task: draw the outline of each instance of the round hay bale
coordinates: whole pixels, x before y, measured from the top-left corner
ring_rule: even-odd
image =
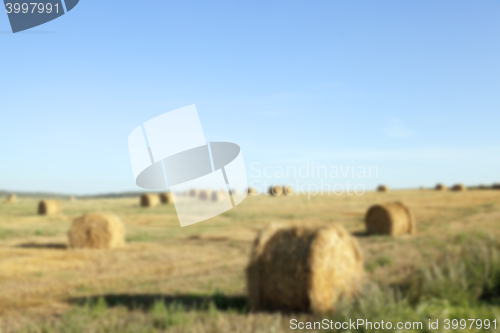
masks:
[[[189,191],[189,196],[192,197],[199,197],[200,191],[199,189],[195,188],[190,190]]]
[[[377,191],[380,192],[388,192],[389,190],[388,186],[384,185],[380,185],[377,187]]]
[[[279,196],[283,194],[283,190],[282,186],[278,185],[274,185],[269,188],[269,195],[274,196]]]
[[[73,196],[71,196],[67,199],[71,202],[77,201],[75,200],[77,199]]]
[[[363,278],[363,262],[358,243],[344,228],[338,225],[332,225],[324,227],[282,227],[275,225],[271,225],[260,232],[254,244],[249,263],[246,272],[248,293],[250,306],[253,311],[262,310],[310,311],[315,312],[329,312],[335,310],[336,303],[342,298],[353,296],[359,292]]]
[[[283,195],[289,196],[294,194],[294,191],[292,187],[288,185],[283,187]]]
[[[415,221],[409,209],[403,204],[399,202],[393,202],[380,205],[374,205],[368,209],[365,219],[365,223],[368,234],[381,234],[395,236],[403,234],[413,234],[415,231]]]
[[[57,214],[61,213],[61,205],[59,200],[43,200],[39,202],[38,209],[38,214],[41,215],[50,215]]]
[[[211,200],[214,201],[221,201],[226,199],[227,197],[228,199],[227,191],[221,190],[220,191],[216,191],[212,192],[211,196]]]
[[[162,204],[166,204],[173,203],[173,194],[170,192],[164,192],[159,194],[159,197]]]
[[[456,184],[450,189],[453,191],[459,192],[464,191],[466,191],[466,189],[465,185],[461,184]]]
[[[247,193],[250,195],[257,195],[257,190],[254,188],[250,187],[247,189]]]
[[[212,190],[208,189],[205,189],[200,191],[198,197],[201,200],[210,200],[212,196]]]
[[[9,203],[15,203],[17,200],[17,195],[13,194],[11,194],[7,197],[6,202]]]
[[[68,233],[68,243],[70,248],[108,249],[123,246],[125,242],[125,229],[119,218],[113,214],[93,213],[88,213],[74,219],[73,223],[69,232]]]
[[[435,186],[435,190],[438,191],[445,191],[447,190],[447,186],[443,184],[439,183]]]
[[[143,194],[140,199],[140,205],[143,207],[153,207],[157,206],[160,202],[160,198],[159,195],[155,194]]]

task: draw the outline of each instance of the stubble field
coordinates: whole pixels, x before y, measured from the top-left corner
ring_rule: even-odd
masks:
[[[454,300],[447,296],[427,297],[432,293],[420,290],[422,296],[412,302],[404,296],[391,296],[389,290],[406,290],[416,276],[430,267],[441,264],[451,255],[472,244],[487,245],[496,252],[496,240],[500,235],[500,191],[480,190],[454,193],[425,190],[409,190],[384,193],[368,192],[362,196],[315,196],[308,200],[307,196],[297,195],[288,197],[250,196],[236,208],[208,221],[180,228],[173,205],[164,205],[152,208],[140,208],[138,198],[62,200],[63,214],[51,216],[37,216],[36,209],[39,198],[21,198],[15,203],[0,203],[0,332],[153,332],[157,331],[190,332],[290,332],[290,318],[314,321],[323,319],[313,314],[249,313],[246,300],[245,271],[253,241],[261,228],[272,222],[278,222],[304,225],[341,224],[356,237],[362,249],[367,277],[379,290],[371,301],[384,300],[384,306],[379,306],[382,312],[364,312],[374,318],[442,318],[451,318],[457,314],[482,316],[500,320],[496,297],[473,297]],[[127,244],[123,248],[111,250],[71,250],[66,248],[67,234],[73,218],[87,212],[111,212],[120,217],[127,229]],[[369,236],[364,233],[364,214],[372,204],[401,200],[411,209],[417,222],[417,235],[392,238],[385,236]],[[445,285],[460,284],[459,280],[445,275]],[[345,312],[344,316],[355,316],[355,312]]]

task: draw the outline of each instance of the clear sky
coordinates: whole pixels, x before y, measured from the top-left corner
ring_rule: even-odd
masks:
[[[241,145],[250,182],[265,179],[256,175],[268,165],[268,176],[278,167],[316,165],[347,167],[378,166],[378,178],[350,180],[371,188],[382,182],[396,188],[432,186],[437,182],[474,184],[500,182],[500,0],[315,1],[82,1],[71,12],[53,21],[22,33],[11,34],[7,14],[0,14],[0,189],[16,191],[48,191],[81,194],[141,189],[134,182],[128,154],[127,139],[130,132],[140,124],[162,113],[195,103],[206,135],[209,141],[229,141]],[[329,182],[344,183],[345,179],[341,176]],[[318,183],[320,178],[312,178],[300,181]],[[272,182],[295,181],[289,177],[285,180],[267,179]]]

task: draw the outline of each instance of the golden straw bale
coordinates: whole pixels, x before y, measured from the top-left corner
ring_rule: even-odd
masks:
[[[208,189],[205,189],[200,191],[198,197],[201,200],[207,200],[211,199],[212,195],[212,190]]]
[[[38,214],[41,215],[48,215],[57,214],[61,213],[61,205],[59,200],[43,200],[39,202],[38,209]]]
[[[377,189],[378,192],[388,192],[389,190],[389,188],[385,185],[379,185]]]
[[[273,310],[327,312],[335,310],[336,303],[342,298],[353,296],[359,292],[363,278],[363,263],[358,243],[344,228],[338,225],[333,225],[322,227],[285,227],[272,224],[260,232],[254,244],[246,272],[249,301],[252,310]]]
[[[151,193],[153,194],[143,194],[140,199],[140,205],[143,207],[153,207],[157,206],[160,202],[160,198],[158,194]]]
[[[371,234],[382,234],[394,236],[405,234],[413,234],[415,231],[415,221],[408,207],[399,202],[393,202],[370,207],[366,214],[365,221],[367,232]]]
[[[198,197],[200,192],[200,189],[196,188],[192,188],[194,189],[189,190],[189,196],[192,197]]]
[[[283,195],[290,196],[288,195],[293,195],[294,193],[294,191],[292,187],[288,185],[283,187]]]
[[[279,196],[283,194],[283,190],[282,186],[278,185],[274,185],[269,188],[269,194],[272,196]]]
[[[76,198],[73,196],[71,196],[67,199],[72,202],[76,201]]]
[[[447,190],[447,186],[443,184],[439,183],[435,186],[435,190],[440,191],[445,191]]]
[[[7,197],[6,202],[9,203],[15,203],[17,200],[17,195],[13,194],[11,194]]]
[[[125,229],[119,218],[113,214],[93,213],[88,213],[75,219],[68,234],[68,242],[70,248],[81,248],[106,249],[119,247],[124,245]]]
[[[211,196],[211,200],[214,201],[220,201],[224,200],[229,197],[228,196],[227,191],[223,190],[218,190],[220,191],[216,191],[212,192]]]
[[[173,203],[173,194],[170,192],[162,192],[164,193],[160,193],[159,196],[161,203],[166,204]]]
[[[450,189],[453,191],[461,192],[462,191],[466,191],[466,187],[462,184],[456,184]]]
[[[255,188],[249,187],[247,191],[247,193],[251,195],[255,195],[257,194],[257,190]]]

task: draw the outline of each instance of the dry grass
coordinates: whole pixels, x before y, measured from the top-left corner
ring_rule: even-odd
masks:
[[[139,198],[107,199],[83,199],[73,202],[65,202],[63,214],[39,217],[36,213],[37,199],[24,198],[13,205],[0,203],[0,325],[10,332],[29,322],[41,320],[65,313],[74,307],[68,300],[114,295],[128,295],[134,300],[139,300],[141,295],[176,298],[180,295],[210,295],[221,292],[229,296],[242,297],[246,294],[245,271],[253,242],[259,230],[271,222],[281,222],[307,226],[339,224],[356,236],[362,250],[368,277],[373,281],[389,284],[401,281],[414,272],[422,263],[439,257],[444,249],[479,233],[500,236],[500,191],[490,190],[470,191],[459,193],[443,191],[388,191],[382,198],[375,191],[361,196],[313,196],[310,201],[303,195],[269,197],[265,195],[250,196],[234,209],[203,223],[180,229],[173,205],[161,205],[152,210],[139,207]],[[127,228],[128,246],[116,250],[70,251],[66,250],[66,235],[74,218],[87,212],[111,212],[119,216]],[[401,201],[410,206],[419,226],[417,235],[392,238],[381,236],[366,236],[363,216],[369,206],[389,201]],[[250,324],[248,317],[237,316],[236,322]]]

